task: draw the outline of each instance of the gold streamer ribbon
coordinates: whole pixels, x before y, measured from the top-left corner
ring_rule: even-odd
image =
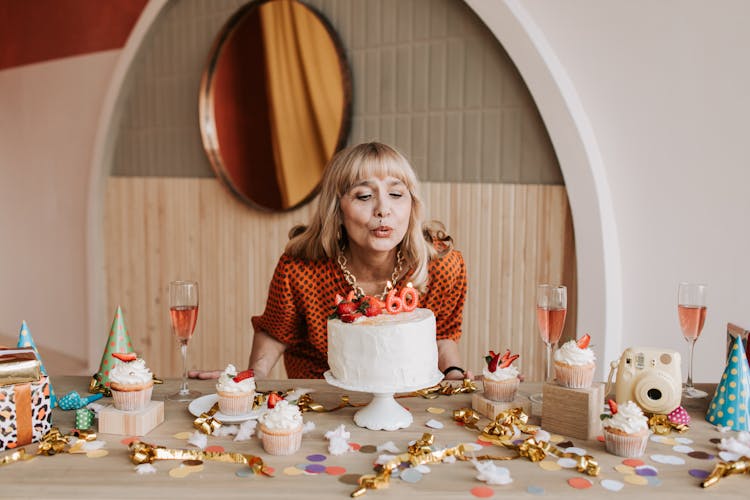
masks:
[[[711,473],[701,484],[702,488],[707,488],[719,482],[724,477],[731,475],[750,474],[750,457],[744,456],[736,461],[723,462],[717,463]]]
[[[301,412],[304,413],[310,411],[321,413],[327,412],[331,412],[348,407],[358,407],[365,406],[367,404],[351,403],[348,395],[342,395],[339,406],[328,409],[313,400],[309,393],[303,395],[298,399],[297,404]]]
[[[351,497],[358,497],[364,495],[368,489],[382,489],[388,486],[392,472],[398,468],[402,462],[407,462],[414,466],[425,464],[433,464],[442,462],[445,458],[453,456],[460,460],[469,460],[465,455],[465,449],[463,445],[458,445],[456,447],[433,451],[431,447],[434,441],[434,436],[429,433],[425,433],[421,438],[408,448],[408,453],[398,455],[384,464],[378,473],[374,475],[364,475],[359,478],[359,488],[351,493]]]
[[[52,427],[42,438],[37,447],[36,455],[41,455],[52,456],[61,453],[72,453],[81,451],[73,451],[70,446],[70,437],[75,437],[80,440],[93,441],[97,439],[97,435],[94,431],[73,429],[70,435],[63,435],[57,427]],[[33,458],[33,454],[26,453],[25,448],[20,448],[12,453],[0,458],[0,466]]]
[[[193,421],[193,425],[196,429],[205,434],[210,435],[224,424],[220,420],[216,419],[213,415],[218,412],[219,406],[217,401],[207,412],[202,413]]]
[[[664,435],[668,434],[673,430],[679,433],[683,433],[689,430],[689,426],[685,424],[680,424],[670,421],[667,415],[659,414],[654,414],[649,417],[648,424],[651,429],[655,434]]]
[[[0,458],[0,466],[10,464],[16,462],[27,460],[34,458],[34,456],[30,454],[26,453],[25,448],[19,448],[19,449],[7,455]]]
[[[147,463],[152,463],[156,460],[209,460],[230,463],[247,465],[252,469],[255,474],[261,474],[272,478],[272,475],[265,466],[261,458],[253,455],[230,452],[210,452],[198,450],[169,449],[164,447],[138,441],[134,441],[129,446],[131,462],[137,465]]]
[[[433,399],[441,395],[449,396],[458,394],[471,393],[478,391],[478,388],[471,379],[463,379],[462,383],[458,385],[445,381],[428,388],[418,390],[408,396],[416,395],[428,399]]]
[[[69,442],[69,437],[61,434],[57,427],[52,427],[42,439],[38,447],[37,452],[38,455],[46,455],[51,456],[65,451],[65,449]]]
[[[600,467],[594,457],[590,455],[580,456],[576,454],[564,452],[551,443],[544,441],[537,441],[533,436],[539,430],[538,426],[528,424],[528,416],[519,408],[514,408],[499,413],[481,432],[480,440],[516,451],[517,456],[498,456],[484,455],[476,458],[480,460],[510,460],[523,457],[535,462],[543,460],[547,455],[552,454],[561,458],[570,458],[575,460],[577,471],[592,476],[597,476],[600,471]],[[476,424],[480,417],[474,410],[467,408],[462,408],[454,411],[454,420],[461,422],[466,426],[478,430]],[[512,442],[517,430],[523,433],[533,435],[517,445]]]

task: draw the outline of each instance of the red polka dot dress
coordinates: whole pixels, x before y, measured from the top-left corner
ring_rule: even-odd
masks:
[[[345,296],[351,289],[338,265],[332,259],[308,260],[300,259],[284,254],[279,260],[270,285],[266,307],[263,315],[251,317],[255,331],[263,331],[287,346],[284,355],[285,367],[289,378],[321,378],[328,368],[327,357],[327,319],[334,309],[336,294]],[[460,339],[463,310],[467,286],[465,264],[460,252],[454,250],[442,257],[433,259],[429,264],[429,280],[427,292],[420,296],[419,307],[431,309],[435,315],[437,327],[437,339],[449,339],[456,340]],[[398,289],[406,282],[403,277],[396,285]]]

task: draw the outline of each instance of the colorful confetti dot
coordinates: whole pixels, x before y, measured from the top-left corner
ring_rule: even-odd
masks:
[[[601,442],[605,442],[605,440],[604,436],[597,436],[597,441]]]
[[[577,461],[571,458],[562,458],[557,461],[557,463],[560,467],[569,469],[571,468],[575,468],[577,464]]]
[[[531,485],[527,487],[527,492],[530,494],[539,496],[545,494],[545,491],[543,487],[532,485]]]
[[[336,476],[345,474],[347,470],[343,467],[339,466],[329,466],[324,470],[327,474]]]
[[[283,469],[283,473],[286,475],[293,476],[304,474],[304,471],[295,466],[290,466]]]
[[[106,450],[102,449],[98,449],[96,450],[88,451],[85,455],[89,458],[100,458],[108,455],[110,453]]]
[[[693,451],[687,454],[692,458],[707,460],[711,460],[715,458],[714,455],[701,451]]]
[[[411,483],[415,483],[421,480],[423,476],[421,472],[413,468],[409,468],[401,471],[400,478],[405,481]]]
[[[185,440],[190,438],[193,434],[193,432],[179,432],[181,433],[177,433],[172,436],[176,439],[178,439]]]
[[[538,466],[544,470],[549,471],[556,471],[561,470],[561,467],[556,461],[543,460],[538,462]]]
[[[672,448],[672,450],[678,453],[683,453],[688,454],[695,450],[691,447],[686,445],[677,445]]]
[[[635,474],[641,476],[658,476],[658,470],[651,466],[645,465],[641,466],[635,468]]]
[[[252,469],[245,467],[236,471],[235,474],[238,477],[245,478],[254,476]],[[170,474],[171,476],[171,472],[170,470]]]
[[[132,437],[128,437],[121,439],[120,443],[126,446],[127,446],[133,442],[138,441],[142,438],[135,436],[130,436]]]
[[[313,474],[317,474],[325,472],[326,468],[324,465],[320,464],[310,464],[305,468],[305,472]]]
[[[307,455],[306,459],[311,462],[321,462],[326,460],[328,458],[324,455],[320,454],[314,454],[312,455]]]
[[[657,477],[651,476],[653,477],[647,477],[648,483],[649,486],[656,487],[660,486],[662,483],[661,479]]]
[[[636,467],[640,466],[645,465],[645,462],[639,459],[634,458],[630,458],[622,461],[622,464],[632,467]]]
[[[436,407],[428,407],[426,411],[433,414],[441,414],[445,412],[445,409]]]
[[[478,486],[480,487],[475,487],[470,490],[470,493],[474,496],[480,498],[491,498],[494,494],[494,489],[484,486]]]
[[[184,478],[188,476],[191,472],[190,468],[180,467],[182,466],[171,469],[169,472],[169,476],[173,478]]]
[[[358,451],[362,453],[370,454],[371,453],[375,453],[377,450],[376,446],[372,445],[365,445],[360,447]]]
[[[600,481],[601,486],[607,490],[615,492],[620,491],[624,487],[624,483],[616,480],[608,479],[604,479]]]
[[[225,451],[224,447],[217,445],[212,445],[214,446],[209,446],[205,448],[206,453],[207,452],[218,453],[222,453]]]
[[[648,484],[648,480],[646,477],[633,474],[634,475],[626,475],[623,480],[627,483],[635,485],[639,485],[643,486]]]
[[[622,474],[627,475],[635,474],[635,468],[629,465],[621,464],[618,465],[613,468],[618,472]]]
[[[690,476],[700,479],[704,479],[709,476],[710,472],[710,471],[699,469],[690,469],[688,472]]]
[[[651,455],[651,459],[656,462],[659,463],[673,465],[682,465],[686,462],[683,458],[671,455]]]
[[[574,477],[567,480],[567,483],[572,487],[576,489],[586,489],[591,488],[592,484],[588,479],[581,477]]]

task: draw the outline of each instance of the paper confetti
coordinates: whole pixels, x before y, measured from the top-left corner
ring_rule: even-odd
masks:
[[[635,474],[641,476],[654,476],[658,475],[658,470],[651,466],[647,465],[643,465],[635,468]]]
[[[431,469],[426,465],[424,464],[420,464],[412,468],[416,470],[423,474],[431,473]]]
[[[750,456],[750,432],[739,432],[736,437],[722,438],[719,445],[719,449],[726,452],[730,452],[744,456]]]
[[[303,423],[303,434],[306,434],[314,430],[316,427],[315,423],[312,421],[308,421]]]
[[[182,432],[175,434],[173,437],[177,439],[186,440],[190,438],[192,436],[193,432]],[[228,426],[231,427],[233,426]],[[224,427],[219,427],[222,428]]]
[[[471,459],[478,473],[476,479],[486,482],[487,484],[498,485],[503,485],[510,484],[513,480],[508,469],[504,467],[498,467],[492,460],[482,461],[481,462],[475,459]]]
[[[325,472],[330,475],[342,475],[346,473],[346,469],[344,467],[336,466],[330,466],[326,467]]]
[[[574,477],[567,480],[567,483],[572,487],[576,489],[586,489],[591,488],[592,484],[588,479],[581,477]]]
[[[217,437],[234,436],[239,432],[239,425],[228,425],[224,424],[219,427],[213,430],[212,435]],[[193,434],[189,434],[188,438],[192,435]]]
[[[325,472],[326,466],[325,466],[321,464],[308,464],[306,468],[305,467],[305,472],[312,474],[317,474]]]
[[[706,470],[698,469],[690,469],[688,472],[690,476],[694,477],[701,480],[706,478],[710,475],[710,471]]]
[[[630,458],[622,460],[622,464],[633,467],[636,467],[644,465],[646,463],[639,459],[635,458]]]
[[[337,456],[349,452],[351,448],[348,442],[350,438],[350,432],[346,431],[344,424],[340,424],[336,429],[328,431],[325,433],[324,437],[329,440],[328,452],[332,455]]]
[[[295,466],[290,466],[283,469],[283,473],[286,475],[295,476],[304,474],[304,471]]]
[[[173,478],[184,478],[188,476],[191,472],[192,471],[188,468],[180,466],[172,469],[169,472],[169,476]]]
[[[618,465],[613,468],[618,472],[622,474],[627,475],[635,474],[635,469],[633,466],[622,464]]]
[[[566,469],[575,468],[577,465],[577,461],[571,458],[560,458],[557,462],[558,465],[562,468],[568,468]]]
[[[396,458],[396,455],[384,454],[382,454],[377,457],[375,464],[377,464],[381,465],[386,463]]]
[[[736,461],[740,459],[742,455],[741,455],[737,453],[726,451],[722,451],[718,453],[719,458],[725,462]]]
[[[470,493],[474,496],[480,498],[491,498],[494,494],[494,490],[488,487],[478,486],[480,487],[475,487],[470,490]]]
[[[677,445],[672,448],[672,450],[678,453],[683,453],[688,454],[695,450],[691,447],[686,445]]]
[[[527,487],[527,491],[528,493],[533,495],[540,496],[545,494],[545,491],[543,487],[531,485]]]
[[[548,432],[542,429],[538,429],[534,436],[537,442],[542,441],[550,442],[551,436]]]
[[[646,477],[633,474],[634,475],[628,475],[624,477],[624,481],[627,483],[635,485],[639,485],[641,486],[648,485],[648,480]]]
[[[403,470],[400,474],[400,478],[404,481],[411,483],[415,483],[421,480],[423,476],[423,474],[414,468],[410,468]]]
[[[544,470],[549,471],[557,471],[561,470],[561,465],[554,461],[544,460],[537,462],[538,466]]]
[[[433,407],[428,407],[426,411],[433,414],[441,414],[445,412],[445,409],[441,408]]]
[[[393,454],[397,454],[401,452],[400,451],[393,441],[389,441],[377,446],[377,452],[385,451],[389,452]]]
[[[693,440],[689,438],[685,437],[677,437],[673,439],[677,442],[677,443],[685,445],[688,445],[693,443]]]
[[[687,454],[692,458],[706,460],[712,460],[715,458],[714,455],[701,451],[693,451]]]
[[[135,465],[135,470],[137,474],[154,474],[158,471],[157,470],[152,464],[147,463],[143,463],[136,466]]]
[[[424,424],[428,427],[435,429],[441,429],[445,426],[444,425],[443,423],[433,419],[430,419]]]
[[[204,434],[198,431],[195,431],[188,440],[188,444],[195,446],[202,450],[207,446],[207,435]],[[170,473],[171,476],[171,470]]]
[[[651,459],[656,462],[665,464],[674,465],[681,465],[685,464],[685,460],[683,458],[671,455],[651,455]]]
[[[85,455],[89,458],[100,458],[108,455],[109,453],[107,450],[103,449],[98,449],[96,450],[88,451]]]
[[[600,485],[607,490],[615,492],[620,491],[624,487],[624,483],[616,480],[608,479],[604,479],[600,481]]]
[[[576,447],[569,447],[563,450],[563,451],[567,453],[572,453],[581,456],[585,456],[588,452],[584,449]]]

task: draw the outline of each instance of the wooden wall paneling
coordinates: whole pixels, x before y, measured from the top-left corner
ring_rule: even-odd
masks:
[[[108,315],[120,304],[135,348],[160,377],[179,377],[181,366],[177,345],[171,334],[167,310],[167,284],[172,279],[197,279],[201,285],[201,306],[196,333],[189,350],[189,366],[210,369],[223,368],[228,362],[244,368],[252,341],[251,315],[262,313],[271,277],[292,225],[308,222],[315,204],[277,215],[249,210],[229,196],[215,179],[149,178],[109,178],[106,211],[106,258]],[[536,283],[544,281],[569,284],[569,313],[565,333],[574,332],[575,264],[571,218],[564,187],[535,185],[422,183],[427,218],[442,220],[466,259],[469,287],[464,319],[464,337],[458,346],[467,367],[480,373],[486,349],[509,349],[522,354],[521,370],[529,380],[540,380],[544,371],[544,345],[538,335],[534,314]],[[282,362],[270,372],[273,378],[285,378]],[[102,344],[108,332],[102,332]]]

